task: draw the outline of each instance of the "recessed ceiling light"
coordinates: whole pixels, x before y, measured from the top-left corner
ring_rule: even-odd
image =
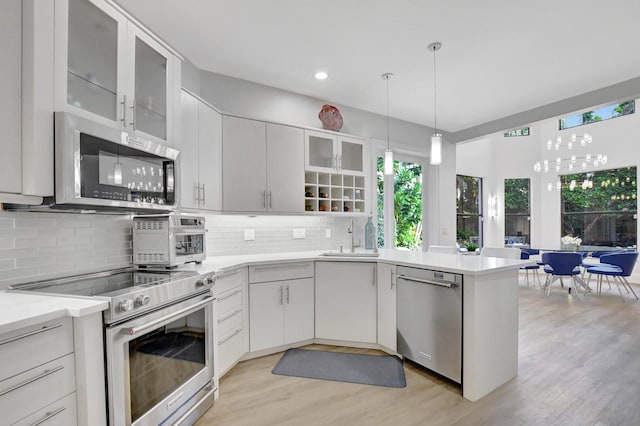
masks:
[[[316,79],[321,80],[327,79],[328,75],[327,73],[323,71],[320,71],[316,73],[315,76]]]

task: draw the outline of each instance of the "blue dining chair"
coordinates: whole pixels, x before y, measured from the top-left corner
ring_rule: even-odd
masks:
[[[574,285],[583,287],[586,293],[588,286],[580,276],[580,270],[579,266],[582,262],[582,254],[573,252],[548,252],[542,254],[542,262],[544,265],[543,270],[548,274],[542,291],[546,290],[548,296],[550,293],[550,287],[556,280],[560,280],[561,285],[564,286],[563,277],[569,277]],[[571,293],[571,286],[568,291]]]
[[[528,286],[530,285],[529,278],[529,271],[532,271],[532,276],[533,274],[534,279],[537,279],[540,289],[542,289],[542,284],[539,276],[539,272],[540,264],[536,263],[538,264],[532,265],[521,266],[520,269],[525,271],[525,280]],[[526,250],[522,249],[521,252],[521,259],[526,260],[530,259],[530,253]]]
[[[602,280],[605,276],[610,286],[609,277],[613,277],[614,283],[616,283],[619,292],[624,301],[624,296],[620,288],[620,283],[628,293],[632,293],[637,300],[639,300],[637,295],[632,287],[628,282],[627,278],[632,272],[638,257],[638,252],[617,252],[619,253],[604,254],[600,256],[600,265],[595,266],[588,268],[587,273],[589,274],[588,281],[590,281],[593,274],[597,274],[597,293],[601,295]]]

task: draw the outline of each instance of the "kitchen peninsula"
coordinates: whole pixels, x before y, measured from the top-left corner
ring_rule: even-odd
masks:
[[[517,375],[518,349],[518,270],[523,261],[487,257],[381,250],[379,256],[333,256],[318,252],[298,252],[209,257],[200,265],[191,264],[180,267],[217,277],[212,291],[218,296],[216,312],[218,331],[213,344],[217,347],[216,368],[218,378],[240,361],[316,342],[349,346],[378,348],[396,354],[396,267],[406,267],[462,274],[462,397],[472,401],[478,400]],[[285,331],[273,329],[276,339],[264,345],[265,332],[260,333],[260,342],[253,337],[248,314],[258,307],[264,308],[267,297],[251,297],[255,288],[267,289],[269,285],[286,294],[286,304],[305,298],[311,303],[302,315],[311,315],[311,329],[287,342]],[[30,318],[12,316],[12,310],[1,310],[0,315],[0,340],[15,333],[18,328],[52,320],[54,316],[62,318],[84,314],[75,308],[79,302],[76,298],[51,298],[55,300],[56,314],[52,314],[51,309],[30,309]],[[326,317],[340,320],[340,313],[324,312],[319,303],[321,293],[352,301],[346,314],[355,318],[369,318],[373,320],[355,326],[374,331],[365,337],[342,338],[337,334],[332,337],[332,330],[343,330],[353,326],[347,319],[332,329]],[[340,271],[340,294],[326,293],[335,290],[335,282],[330,284],[316,273],[319,269]],[[32,298],[46,308],[41,300],[50,296],[0,292],[0,305],[11,304],[16,297]],[[86,419],[103,417],[99,412],[86,413],[79,408],[82,398],[78,398],[77,424],[87,424]],[[299,297],[297,288],[310,283],[311,292]],[[275,314],[280,328],[284,322],[281,312],[266,312]],[[93,321],[95,335],[101,334],[99,321]],[[240,322],[225,326],[225,321],[238,317]],[[303,326],[296,318],[290,318],[298,330]],[[318,334],[323,315],[327,326]],[[104,304],[94,303],[91,313]],[[93,397],[94,407],[100,407],[99,400]],[[360,273],[365,269],[374,272],[370,275]],[[357,291],[368,292],[365,297]],[[279,306],[274,311],[287,309]],[[69,309],[63,309],[66,302]],[[280,295],[280,305],[284,304]]]

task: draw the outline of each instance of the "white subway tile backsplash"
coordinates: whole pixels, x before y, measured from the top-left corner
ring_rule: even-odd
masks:
[[[0,212],[0,290],[12,284],[59,277],[80,273],[91,272],[131,265],[131,217],[127,215],[86,215],[63,213]]]

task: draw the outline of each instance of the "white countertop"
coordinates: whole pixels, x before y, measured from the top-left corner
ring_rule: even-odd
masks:
[[[474,255],[462,255],[442,254],[397,250],[380,250],[379,257],[343,257],[321,256],[325,251],[294,252],[223,256],[210,256],[200,265],[191,264],[185,265],[180,269],[192,269],[202,273],[219,272],[240,267],[266,263],[283,263],[295,261],[337,261],[380,262],[406,266],[439,270],[440,271],[474,275],[517,269],[522,266],[535,263],[530,261],[485,257]],[[0,334],[12,330],[65,316],[79,317],[108,309],[108,302],[88,298],[76,298],[56,296],[14,293],[1,291],[0,296]]]
[[[344,257],[322,256],[327,250],[321,251],[291,252],[245,255],[219,256],[210,256],[200,265],[194,266],[195,270],[203,272],[224,272],[224,270],[264,263],[301,261],[347,261],[392,263],[398,265],[431,269],[442,271],[472,275],[476,275],[506,270],[518,269],[522,266],[536,263],[529,260],[506,259],[473,255],[428,253],[424,252],[380,249],[378,257]]]
[[[0,292],[0,334],[46,321],[66,316],[79,317],[102,311],[108,308],[108,302],[87,298],[74,298],[54,296],[25,294],[6,292]]]

